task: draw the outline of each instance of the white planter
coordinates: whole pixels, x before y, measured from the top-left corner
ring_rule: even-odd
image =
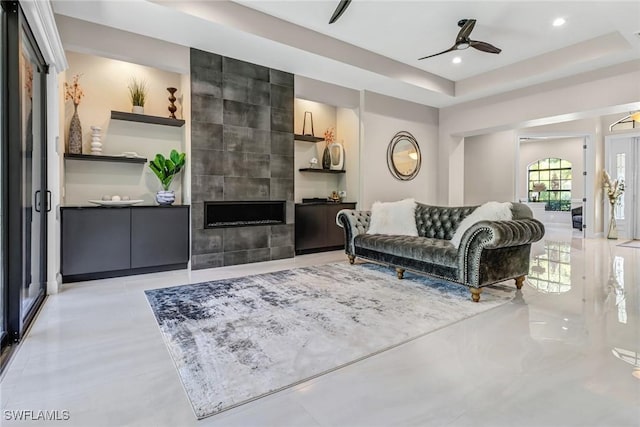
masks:
[[[133,106],[132,109],[132,113],[140,114],[144,114],[144,107],[142,106]]]
[[[175,201],[175,192],[171,190],[167,191],[161,190],[156,193],[156,202],[160,205],[165,205],[167,206],[173,204]]]

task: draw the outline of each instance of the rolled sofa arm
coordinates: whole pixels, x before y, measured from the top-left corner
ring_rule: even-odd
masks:
[[[505,221],[480,221],[468,229],[464,234],[458,250],[458,264],[462,267],[460,271],[461,275],[460,280],[470,286],[480,286],[480,261],[484,249],[498,249],[502,251],[515,252],[507,263],[512,265],[503,265],[504,271],[514,269],[521,270],[528,270],[530,250],[523,248],[518,248],[541,240],[545,232],[544,224],[535,219],[520,219]],[[523,271],[519,274],[527,274]]]
[[[371,211],[363,211],[348,209],[343,209],[338,212],[336,218],[336,223],[345,230],[345,252],[350,255],[355,255],[354,239],[358,235],[365,234],[369,227],[371,214]]]
[[[520,220],[498,221],[480,221],[469,228],[465,233],[462,238],[459,249],[463,250],[472,245],[480,245],[484,248],[489,249],[516,246],[533,243],[539,241],[544,236],[545,230],[544,225],[539,221],[535,219],[518,219]]]

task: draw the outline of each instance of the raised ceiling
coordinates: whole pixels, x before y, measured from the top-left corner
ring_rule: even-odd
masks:
[[[640,31],[640,2],[611,2],[577,1],[566,2],[546,1],[529,2],[521,1],[353,1],[348,9],[336,23],[329,25],[328,20],[339,1],[271,1],[239,0],[235,2],[271,15],[454,81],[461,80],[523,61],[570,46],[617,32],[621,35],[621,45],[626,40],[630,46],[627,59],[639,53],[640,41],[634,33]],[[417,59],[452,47],[459,29],[457,22],[465,17],[478,20],[470,38],[489,42],[502,49],[500,55],[488,54],[472,49],[450,53],[423,61]],[[593,52],[582,48],[583,70],[590,70],[588,62],[593,59]],[[567,22],[562,26],[556,28],[551,24],[560,16]],[[463,62],[457,64],[451,63],[454,56],[459,56]]]
[[[416,1],[354,1],[337,23],[329,25],[328,20],[339,1],[246,1],[132,0],[125,2],[102,0],[74,2],[53,0],[54,10],[59,14],[225,55],[360,90],[364,89],[437,107],[442,107],[639,59],[640,55],[640,38],[635,35],[640,29],[640,2],[574,2]],[[416,59],[449,48],[458,33],[457,20],[471,17],[478,21],[471,38],[488,42],[504,49],[498,56],[469,49],[421,61]],[[558,29],[551,25],[556,17],[566,18],[566,24]],[[463,61],[457,65],[451,62],[458,55]]]

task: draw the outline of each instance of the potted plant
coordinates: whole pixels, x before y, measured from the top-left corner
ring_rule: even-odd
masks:
[[[147,83],[143,80],[139,80],[132,78],[128,87],[129,91],[130,99],[132,103],[132,112],[139,114],[144,114],[144,107],[146,99],[147,89]]]
[[[170,205],[174,203],[175,199],[175,192],[169,189],[171,184],[175,176],[181,172],[185,164],[185,153],[179,153],[174,148],[167,159],[161,154],[156,154],[155,158],[149,162],[149,167],[158,178],[159,179],[163,190],[156,192],[156,200],[159,205]]]

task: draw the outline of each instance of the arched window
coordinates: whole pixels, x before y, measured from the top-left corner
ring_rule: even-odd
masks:
[[[571,207],[572,163],[566,160],[557,158],[546,158],[532,163],[528,167],[528,200],[532,202],[546,202],[545,210],[552,211],[569,211]]]

